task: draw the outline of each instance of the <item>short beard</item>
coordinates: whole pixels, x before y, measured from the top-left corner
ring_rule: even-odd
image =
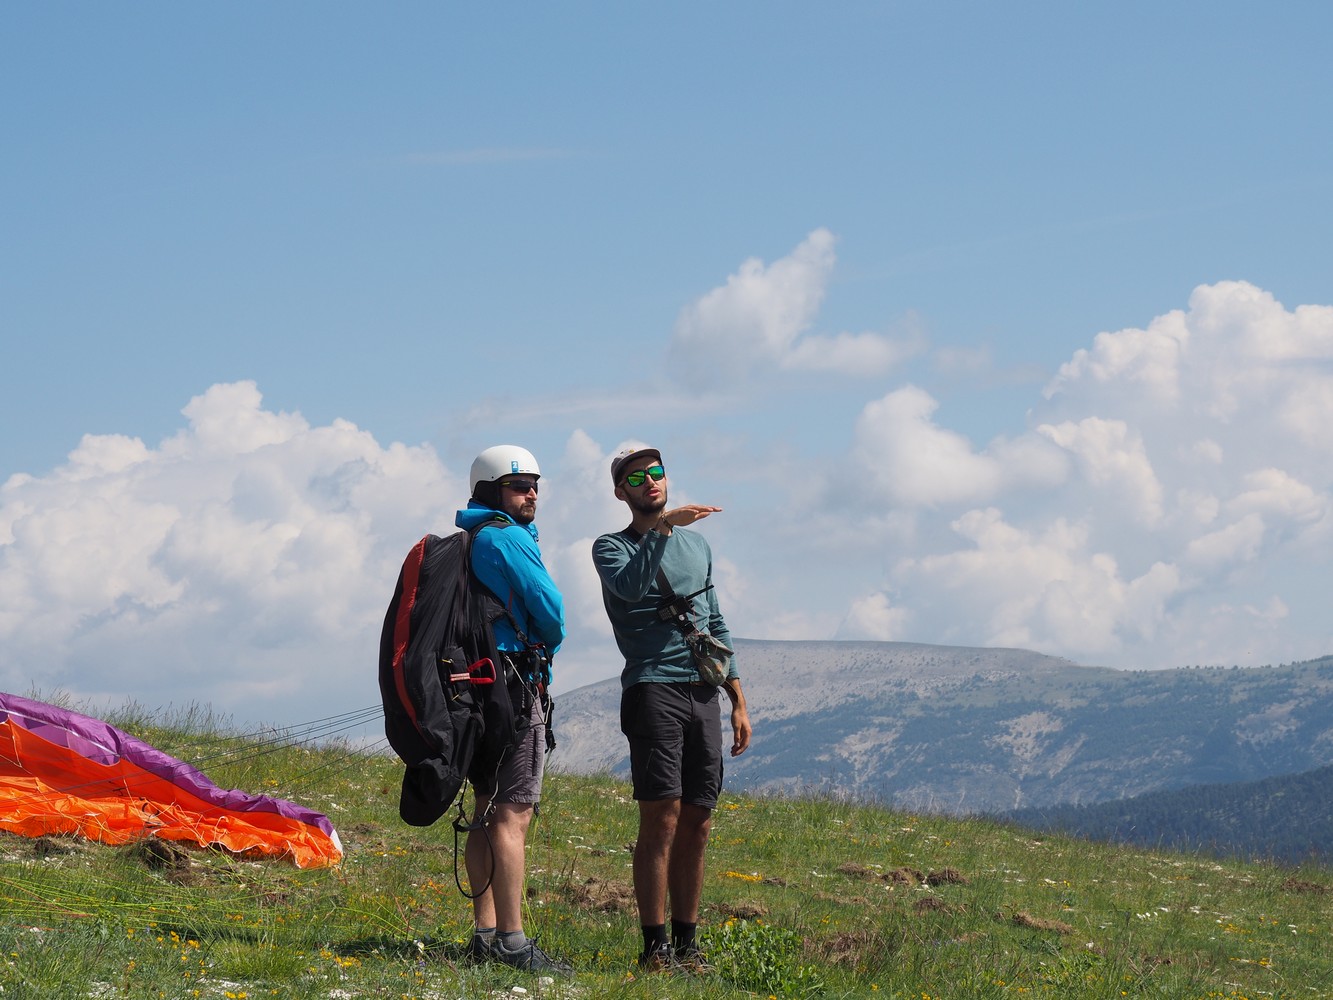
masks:
[[[659,513],[665,509],[667,502],[667,492],[663,490],[659,498],[652,501],[646,500],[640,495],[626,491],[626,501],[633,512],[640,514],[650,514]]]
[[[531,525],[535,520],[535,503],[531,510],[525,510],[527,503],[527,498],[513,497],[511,502],[502,502],[501,510],[511,518],[517,525]]]

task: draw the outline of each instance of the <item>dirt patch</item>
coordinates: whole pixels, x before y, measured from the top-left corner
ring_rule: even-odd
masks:
[[[967,885],[969,880],[955,868],[946,868],[930,872],[925,878],[926,884],[933,886],[952,884]]]
[[[1168,956],[1150,955],[1145,955],[1136,960],[1130,958],[1129,963],[1130,967],[1137,975],[1142,976],[1150,975],[1156,968],[1175,965],[1174,960]]]
[[[948,867],[926,873],[910,867],[901,867],[885,872],[854,862],[848,862],[841,865],[836,869],[837,873],[853,878],[874,879],[894,884],[908,886],[956,884],[966,885],[969,881],[965,875],[955,868]]]
[[[737,904],[719,903],[713,908],[723,915],[744,920],[758,919],[767,915],[767,909],[759,904],[742,902]]]
[[[927,896],[916,901],[913,905],[913,910],[920,915],[931,912],[952,911],[946,902],[934,896]]]
[[[176,884],[183,885],[194,884],[196,879],[191,858],[188,852],[177,844],[154,837],[150,837],[144,840],[131,844],[127,849],[128,856]]]
[[[590,877],[583,883],[571,886],[567,894],[571,902],[581,907],[600,912],[621,913],[634,911],[636,904],[633,887],[626,883]]]
[[[188,854],[179,846],[154,837],[133,844],[129,849],[131,856],[149,868],[157,871],[189,868],[190,862]]]
[[[71,854],[75,850],[70,845],[50,836],[39,836],[32,840],[31,849],[34,856],[38,858],[46,858]]]
[[[1044,931],[1049,931],[1064,934],[1073,934],[1075,929],[1070,925],[1062,921],[1039,918],[1020,910],[1011,917],[1011,922],[1018,926]]]
[[[1283,882],[1281,887],[1285,892],[1323,894],[1329,892],[1328,887],[1322,884],[1291,877]]]

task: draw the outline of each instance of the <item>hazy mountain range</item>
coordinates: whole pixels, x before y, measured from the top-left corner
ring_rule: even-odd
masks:
[[[1241,783],[1198,785],[1171,791],[1150,793],[1125,800],[1085,805],[1061,805],[1020,810],[1003,817],[1029,829],[1067,833],[1091,839],[1187,852],[1201,851],[1216,856],[1297,864],[1311,860],[1326,865],[1333,859],[1333,766]]]
[[[1262,668],[1194,667],[1143,672],[1090,667],[1024,650],[936,646],[909,643],[737,640],[736,648],[755,732],[751,750],[726,764],[728,788],[762,792],[821,792],[889,803],[901,809],[957,813],[995,813],[1061,804],[1085,805],[1196,785],[1241,782],[1308,771],[1333,763],[1333,658]],[[558,696],[555,723],[558,745],[551,766],[571,771],[628,774],[627,751],[618,721],[619,679],[614,677]]]

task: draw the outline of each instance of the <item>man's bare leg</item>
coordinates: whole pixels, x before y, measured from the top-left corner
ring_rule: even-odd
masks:
[[[671,915],[674,920],[697,924],[705,869],[705,852],[711,828],[712,810],[696,805],[682,803],[671,848],[667,877]]]
[[[485,885],[485,891],[473,899],[474,921],[478,928],[495,927],[499,933],[522,930],[522,890],[525,860],[525,842],[533,811],[532,804],[497,803],[485,829],[469,831],[465,852],[465,863],[472,892]],[[486,801],[478,801],[478,814],[484,814]]]

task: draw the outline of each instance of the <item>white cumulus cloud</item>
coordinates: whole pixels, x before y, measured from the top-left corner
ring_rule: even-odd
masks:
[[[1058,425],[1041,425],[1037,432],[1072,453],[1087,481],[1109,498],[1124,500],[1142,523],[1151,526],[1162,518],[1162,489],[1146,453],[1141,437],[1123,421],[1089,417],[1077,422],[1067,421]]]
[[[253,382],[216,385],[184,407],[188,425],[156,447],[122,436],[88,436],[48,477],[14,476],[0,488],[0,676],[8,690],[60,689],[77,697],[138,700],[152,705],[201,703],[249,717],[317,718],[320,711],[353,710],[375,702],[374,671],[379,623],[401,558],[425,526],[447,530],[463,486],[447,474],[430,448],[381,445],[344,420],[313,428],[300,415],[267,411]]]
[[[879,641],[895,641],[907,638],[907,628],[910,616],[905,609],[893,606],[888,595],[881,592],[867,595],[853,600],[850,610],[838,631],[838,639],[861,639]]]
[[[954,638],[972,633],[976,644],[1024,647],[1082,657],[1118,652],[1125,640],[1151,638],[1165,612],[1165,605],[1179,586],[1179,574],[1172,566],[1157,562],[1136,578],[1125,575],[1113,554],[1090,547],[1087,526],[1061,518],[1039,530],[1020,528],[1006,521],[998,509],[988,508],[970,512],[952,523],[953,531],[968,544],[953,551],[903,560],[896,574],[903,592],[915,594],[914,603],[952,609],[955,614],[941,614],[938,609],[930,616]]]
[[[1267,662],[1326,654],[1331,639],[1316,592],[1333,551],[1333,466],[1326,428],[1333,424],[1333,307],[1304,305],[1289,311],[1270,294],[1242,281],[1195,288],[1185,309],[1171,311],[1138,328],[1098,334],[1088,348],[1077,350],[1030,408],[1028,432],[981,446],[947,427],[930,395],[909,385],[865,406],[851,436],[851,464],[869,463],[892,507],[913,512],[912,530],[889,538],[893,607],[909,611],[915,638],[1030,646],[1042,651],[1124,666],[1241,661],[1262,629]],[[1031,448],[1026,470],[1012,458]]]
[[[919,337],[894,338],[875,332],[823,334],[811,333],[836,260],[834,235],[826,229],[816,229],[787,256],[767,265],[757,258],[746,259],[725,284],[705,294],[682,310],[673,330],[670,359],[686,377],[711,384],[721,377],[734,378],[771,368],[868,376],[881,374],[920,349]]]
[[[1002,481],[1002,466],[992,457],[975,452],[966,437],[937,425],[931,418],[938,404],[926,391],[909,385],[865,406],[854,430],[853,466],[874,480],[890,501],[903,506],[930,506],[943,503],[978,502],[993,495]]]

